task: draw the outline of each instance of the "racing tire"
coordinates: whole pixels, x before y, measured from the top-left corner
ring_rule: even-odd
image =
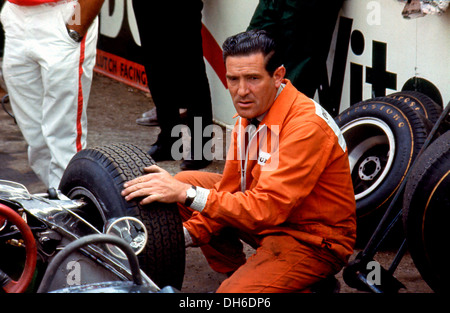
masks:
[[[401,91],[416,91],[422,93],[430,98],[441,107],[444,107],[443,99],[441,94],[438,88],[431,82],[421,77],[415,76],[407,80],[402,86]]]
[[[391,98],[384,97],[361,102],[350,107],[339,115],[335,119],[342,132],[347,144],[348,152],[356,202],[356,212],[358,217],[369,216],[376,211],[380,212],[385,210],[402,182],[405,175],[424,143],[431,128],[430,122],[406,104]]]
[[[442,108],[434,101],[429,97],[419,92],[415,91],[401,91],[388,95],[387,97],[395,99],[403,102],[407,104],[411,107],[416,111],[424,116],[434,124],[438,119],[442,112]]]
[[[450,291],[448,283],[450,277],[447,260],[447,238],[445,234],[450,216],[450,196],[448,192],[450,184],[450,129],[430,144],[417,161],[411,172],[405,187],[402,216],[408,247],[413,260],[422,277],[434,291],[442,293]]]
[[[72,199],[82,199],[86,204],[77,213],[101,232],[105,232],[108,222],[120,217],[129,216],[137,218],[143,222],[147,229],[148,235],[148,240],[144,249],[138,256],[141,268],[160,288],[171,286],[181,290],[185,267],[185,245],[181,219],[176,204],[153,203],[148,205],[142,206],[136,201],[127,202],[121,195],[124,183],[143,174],[143,168],[155,164],[154,160],[146,153],[136,146],[129,144],[112,144],[112,145],[82,150],[73,157],[63,175],[59,188],[63,194]]]

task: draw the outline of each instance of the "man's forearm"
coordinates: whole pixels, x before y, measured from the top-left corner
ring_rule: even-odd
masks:
[[[78,0],[78,4],[79,8],[75,14],[79,14],[79,17],[75,17],[74,20],[77,22],[68,25],[69,28],[77,31],[80,35],[84,36],[87,32],[88,28],[99,13],[104,2],[104,0]]]

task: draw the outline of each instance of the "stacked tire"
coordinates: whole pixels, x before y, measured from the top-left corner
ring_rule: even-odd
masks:
[[[364,244],[370,237],[377,224],[391,202],[410,168],[425,142],[434,124],[443,109],[427,96],[413,91],[403,91],[384,97],[379,97],[367,100],[353,105],[336,117],[336,121],[342,132],[347,144],[351,171],[357,208],[356,209],[358,220],[358,242]],[[394,204],[401,210],[402,202]]]
[[[445,231],[450,214],[450,129],[433,141],[418,159],[411,172],[405,187],[403,203],[403,221],[409,250],[413,260],[422,277],[434,291],[442,293],[450,291],[448,283],[450,276],[447,266],[447,259],[448,255]]]
[[[448,283],[450,276],[446,266],[447,262],[446,237],[443,232],[447,226],[447,221],[450,217],[450,117],[448,113],[448,104],[442,117],[441,113],[442,109],[427,97],[417,92],[407,92],[406,94],[398,93],[391,96],[402,101],[411,101],[418,104],[418,111],[434,123],[439,122],[437,132],[431,139],[429,146],[424,149],[411,169],[404,190],[402,208],[403,225],[409,251],[414,262],[422,277],[435,292],[445,293],[450,291]]]
[[[375,227],[405,178],[403,193],[394,204],[396,211],[401,210],[403,221],[402,233],[406,238],[409,251],[417,268],[428,285],[436,292],[449,292],[448,282],[450,275],[446,268],[446,238],[442,232],[447,226],[447,221],[450,217],[450,196],[449,192],[450,180],[450,118],[447,107],[443,115],[443,108],[429,97],[416,91],[401,91],[384,97],[372,99],[355,104],[335,118],[347,142],[348,150],[357,206],[358,226],[358,236],[362,235],[364,241],[365,230],[370,236],[375,228],[363,229],[373,220]],[[428,136],[437,121],[436,130],[433,136]]]

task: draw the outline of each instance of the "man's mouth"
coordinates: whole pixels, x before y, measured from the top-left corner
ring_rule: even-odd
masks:
[[[239,100],[238,103],[240,106],[245,107],[246,107],[250,106],[253,102],[254,101],[246,100]]]

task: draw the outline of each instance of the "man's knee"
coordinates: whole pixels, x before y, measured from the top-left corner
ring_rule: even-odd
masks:
[[[208,172],[196,171],[181,171],[174,176],[176,179],[182,182],[196,186],[202,187],[208,189],[213,188],[216,183],[220,181],[222,175],[220,174]]]
[[[255,254],[229,278],[222,283],[217,292],[255,293],[264,292],[272,292],[276,293],[285,292],[311,292],[311,287],[320,281],[331,275],[335,275],[340,268],[335,262],[335,257],[331,255],[324,249],[303,244],[289,236],[268,236],[261,242],[261,246],[257,249]]]

